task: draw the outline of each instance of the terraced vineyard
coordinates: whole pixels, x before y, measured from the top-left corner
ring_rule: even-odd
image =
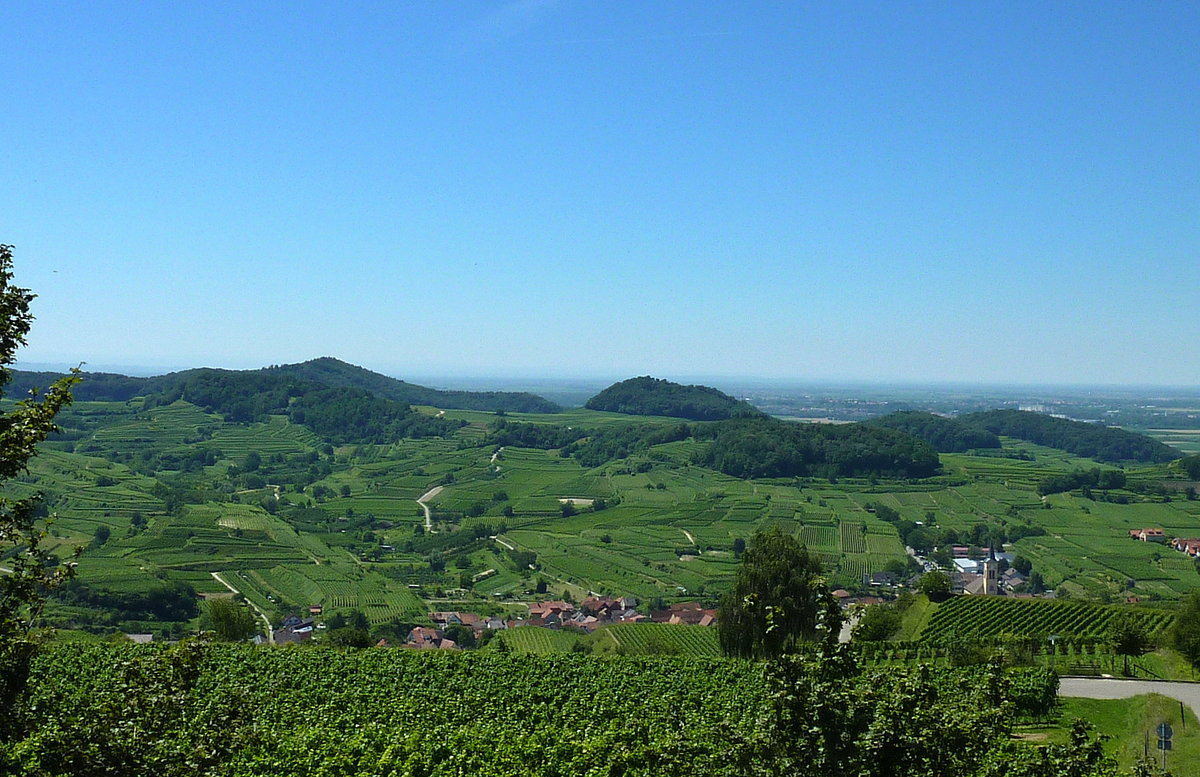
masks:
[[[959,596],[942,603],[934,613],[919,636],[922,642],[943,643],[963,639],[986,640],[1006,635],[1049,637],[1053,635],[1102,638],[1107,635],[1116,618],[1133,617],[1148,633],[1160,633],[1169,627],[1174,617],[1171,612],[1136,608],[1094,605],[1086,603],[976,596]]]
[[[27,476],[7,484],[15,496],[46,492],[55,547],[88,546],[80,566],[82,580],[124,594],[179,581],[206,595],[227,590],[211,577],[217,572],[275,618],[316,603],[333,613],[359,609],[377,626],[421,612],[423,599],[449,599],[457,607],[482,610],[510,600],[528,601],[541,581],[548,596],[633,595],[644,601],[715,600],[728,587],[739,561],[735,548],[769,525],[797,535],[820,559],[833,585],[855,588],[866,575],[909,562],[896,525],[921,522],[958,534],[960,544],[976,544],[990,531],[1023,531],[1008,549],[1030,560],[1048,585],[1080,598],[1130,595],[1174,599],[1200,583],[1194,564],[1166,547],[1128,541],[1128,528],[1159,525],[1172,536],[1200,536],[1200,501],[1121,491],[1090,500],[1077,492],[1039,496],[1041,479],[1096,464],[1052,449],[1008,439],[998,455],[945,454],[943,476],[918,481],[800,478],[751,481],[734,478],[693,463],[708,443],[693,438],[661,445],[591,468],[551,450],[485,444],[495,413],[448,410],[444,417],[467,423],[449,436],[334,447],[280,414],[259,423],[233,424],[184,401],[146,409],[138,399],[123,403],[81,402],[64,416],[65,436],[45,446]],[[580,410],[551,415],[508,413],[505,422],[608,428],[631,423],[674,423]],[[1130,481],[1168,477],[1169,465],[1128,469]],[[431,534],[416,499],[434,487]],[[876,503],[896,511],[899,523],[885,522],[874,512]]]
[[[619,647],[625,655],[660,655],[667,654],[689,656],[720,656],[721,652],[716,628],[660,623],[629,623],[610,626],[596,632],[596,643],[610,642]]]
[[[495,646],[502,644],[513,652],[530,655],[546,655],[558,653],[569,653],[573,645],[580,638],[577,633],[569,631],[557,631],[543,628],[526,626],[505,631],[493,641]]]

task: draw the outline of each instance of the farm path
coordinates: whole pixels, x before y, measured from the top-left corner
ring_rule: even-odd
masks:
[[[507,541],[502,539],[498,536],[492,538],[499,544],[509,550],[516,550],[515,546],[511,544]]]
[[[425,493],[416,500],[423,510],[425,519],[425,530],[429,533],[432,529],[432,522],[431,511],[426,502],[436,496],[443,490],[444,486],[436,486]]]
[[[1117,679],[1064,677],[1060,681],[1059,695],[1063,696],[1096,699],[1120,699],[1147,694],[1155,693],[1175,699],[1189,705],[1196,714],[1200,715],[1200,683]]]
[[[274,644],[273,630],[268,616],[260,609],[248,598],[246,598],[247,603],[252,607],[265,624],[267,639],[270,644]],[[210,572],[212,577],[235,594],[240,594],[241,592],[228,582],[222,578],[218,572]]]
[[[690,543],[694,546],[696,543],[694,536],[688,530],[682,529],[681,530],[685,535]]]

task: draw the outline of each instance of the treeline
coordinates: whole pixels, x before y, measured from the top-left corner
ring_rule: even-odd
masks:
[[[160,390],[146,397],[146,408],[165,405],[182,400],[198,406],[207,412],[221,415],[228,423],[252,423],[266,420],[268,414],[286,413],[290,400],[319,387],[315,385],[258,372],[235,371],[205,368],[174,374]]]
[[[573,444],[566,449],[565,453],[572,455],[582,466],[595,467],[610,461],[622,459],[656,445],[685,440],[692,436],[692,427],[687,424],[666,426],[661,425],[637,425],[605,428],[592,433],[589,437]]]
[[[344,388],[326,388],[309,391],[295,399],[287,411],[291,422],[305,425],[318,435],[336,445],[360,443],[384,444],[402,438],[445,437],[466,423],[414,412],[407,404],[379,398],[362,389]]]
[[[1131,460],[1140,462],[1163,463],[1180,458],[1180,452],[1150,437],[1118,428],[1054,417],[1038,413],[1015,410],[995,410],[960,416],[958,420],[967,425],[984,429],[994,434],[1022,439],[1041,445],[1057,448],[1079,456],[1110,462]]]
[[[489,444],[561,450],[563,457],[572,456],[584,466],[594,467],[630,456],[658,445],[692,438],[709,442],[693,459],[695,463],[739,478],[811,476],[820,477],[876,476],[914,478],[929,477],[939,472],[940,462],[935,451],[929,444],[903,432],[861,424],[795,424],[760,415],[753,418],[735,418],[717,422],[669,425],[654,424],[614,426],[588,430],[563,426],[523,424],[497,420],[489,437]]]
[[[83,381],[72,387],[72,395],[76,401],[110,401],[121,402],[159,390],[165,376],[150,378],[128,376],[110,373],[86,372]],[[6,389],[6,394],[13,399],[25,398],[31,390],[42,391],[59,379],[63,377],[63,373],[13,370],[11,383]]]
[[[406,404],[381,398],[361,389],[345,387],[333,388],[285,374],[260,371],[197,370],[160,393],[147,398],[147,405],[168,404],[182,399],[235,423],[264,422],[270,414],[286,414],[293,423],[302,424],[332,444],[382,444],[406,437],[447,436],[465,423],[417,413]]]
[[[77,580],[72,580],[54,592],[53,601],[57,603],[97,611],[84,616],[76,613],[75,618],[86,618],[88,626],[116,626],[125,621],[138,621],[155,620],[169,622],[186,621],[198,615],[198,597],[195,589],[183,582],[165,582],[143,591],[113,591],[93,587]]]
[[[903,518],[898,511],[882,503],[867,506],[880,520],[890,523],[895,527],[903,543],[921,553],[928,553],[937,548],[945,548],[956,545],[963,545],[979,547],[1000,547],[1008,543],[1013,543],[1030,536],[1043,536],[1047,533],[1043,527],[1020,523],[978,523],[969,528],[958,530],[934,525],[929,517],[923,524]]]
[[[615,383],[588,400],[584,407],[594,410],[617,412],[626,414],[675,417],[698,421],[715,421],[740,416],[762,415],[757,409],[714,388],[698,385],[684,385],[648,376],[642,376]]]
[[[1086,492],[1093,488],[1101,490],[1121,489],[1126,487],[1127,480],[1125,472],[1120,470],[1106,470],[1098,468],[1087,470],[1079,470],[1064,474],[1052,476],[1039,483],[1038,492],[1042,496],[1059,493],[1063,493],[1077,489],[1082,489]]]
[[[595,429],[586,429],[561,425],[528,424],[498,419],[492,423],[487,442],[491,445],[534,448],[545,450],[560,449],[562,457],[574,457],[582,466],[593,467],[612,461],[622,459],[653,446],[687,439],[692,436],[692,427],[687,424],[668,425],[654,424],[609,426]]]
[[[721,423],[695,427],[695,437],[712,441],[696,458],[697,463],[740,478],[809,476],[824,477],[874,476],[922,478],[938,474],[940,463],[936,451],[926,442],[903,432],[861,424],[798,424],[762,417],[729,420]]]
[[[492,445],[530,448],[548,450],[563,448],[592,432],[564,425],[511,422],[503,418],[498,418],[490,424],[487,443]]]
[[[1002,447],[1000,439],[996,434],[985,429],[967,424],[960,420],[939,416],[931,413],[919,411],[900,411],[871,420],[867,424],[901,431],[928,442],[937,451],[943,453],[965,452],[974,449],[997,449]]]

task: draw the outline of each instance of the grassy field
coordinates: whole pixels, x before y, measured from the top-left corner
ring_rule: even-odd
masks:
[[[1184,708],[1182,717],[1179,701],[1155,694],[1119,700],[1098,700],[1062,697],[1058,720],[1052,725],[1022,727],[1021,737],[1031,741],[1067,742],[1071,721],[1082,718],[1098,732],[1110,738],[1105,747],[1106,751],[1115,758],[1122,769],[1130,770],[1147,751],[1161,766],[1163,754],[1157,750],[1156,726],[1167,721],[1173,728],[1172,750],[1167,753],[1167,766],[1176,777],[1200,777],[1200,724],[1192,710]]]
[[[930,521],[961,533],[1016,524],[1038,526],[1046,533],[1021,539],[1013,549],[1033,562],[1048,584],[1073,597],[1104,601],[1177,598],[1200,583],[1192,561],[1162,546],[1128,541],[1128,528],[1160,527],[1173,536],[1200,536],[1200,502],[1121,491],[1086,499],[1077,492],[1040,498],[1037,485],[1048,476],[1101,465],[1049,448],[1006,438],[1004,455],[943,454],[944,474],[925,481],[791,479],[744,481],[691,464],[702,444],[692,440],[662,445],[592,469],[550,451],[484,445],[493,413],[449,410],[445,416],[468,422],[450,439],[399,440],[387,445],[326,446],[311,432],[279,415],[259,424],[231,424],[186,402],[146,409],[136,400],[125,403],[80,402],[63,415],[64,437],[44,446],[27,475],[7,485],[16,497],[43,491],[53,514],[52,542],[59,547],[89,546],[79,566],[81,581],[132,593],[163,580],[186,583],[202,594],[226,590],[211,577],[215,571],[275,617],[319,603],[329,611],[361,610],[376,624],[418,616],[425,600],[480,610],[531,599],[540,579],[550,595],[627,594],[646,600],[714,599],[728,587],[738,563],[734,544],[771,525],[795,534],[820,556],[833,585],[856,587],[866,575],[907,559],[895,527],[876,518],[872,505],[887,505],[909,521]],[[631,423],[676,423],[677,419],[639,418],[579,409],[551,415],[507,414],[508,421],[593,427]],[[1153,481],[1170,473],[1163,467],[1127,468],[1129,478]],[[442,490],[428,499],[432,532],[416,499],[439,485]],[[535,570],[516,562],[520,552],[535,554]]]

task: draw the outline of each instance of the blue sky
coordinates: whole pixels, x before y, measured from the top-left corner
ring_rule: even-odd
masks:
[[[744,376],[853,380],[1194,384],[1198,383],[1200,211],[1199,5],[1192,3],[672,3],[521,0],[507,3],[4,3],[0,15],[0,242],[15,244],[17,281],[39,293],[26,361],[132,365],[253,367],[330,355],[391,374]]]

